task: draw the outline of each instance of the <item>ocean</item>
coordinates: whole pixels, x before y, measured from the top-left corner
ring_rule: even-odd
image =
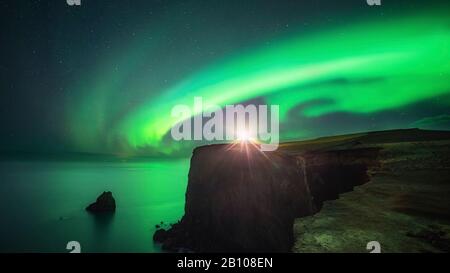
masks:
[[[157,224],[165,226],[180,219],[184,212],[185,196],[189,166],[189,159],[178,159],[174,160],[153,160],[146,162],[52,162],[30,161],[0,162],[0,252],[70,252],[66,248],[68,241],[76,241],[80,243],[82,252],[161,252],[160,248],[153,243],[152,237]],[[104,191],[111,191],[116,200],[117,208],[115,213],[106,215],[94,215],[85,211],[85,207],[94,201]]]

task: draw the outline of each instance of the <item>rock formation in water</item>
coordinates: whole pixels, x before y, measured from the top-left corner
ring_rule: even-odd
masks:
[[[87,207],[86,208],[87,211],[95,213],[108,212],[114,212],[116,208],[116,203],[114,198],[112,194],[113,193],[109,191],[105,191],[97,198],[95,202],[91,204]]]
[[[163,248],[167,250],[187,249],[198,252],[283,252],[308,250],[304,238],[309,238],[308,233],[313,233],[308,223],[301,225],[299,221],[320,215],[322,210],[328,211],[328,203],[337,201],[343,193],[352,194],[355,187],[370,184],[374,172],[381,170],[386,156],[386,143],[413,143],[427,141],[447,141],[444,147],[449,147],[450,133],[413,130],[397,130],[393,131],[367,133],[318,139],[313,141],[285,143],[275,152],[261,152],[251,144],[234,146],[226,145],[215,145],[200,147],[194,150],[192,158],[186,197],[185,214],[182,219],[168,230],[159,229],[154,236],[154,241],[162,243]],[[353,228],[345,240],[358,242],[344,251],[365,250],[365,245],[359,246],[358,236],[364,228],[364,223],[370,220],[359,214],[371,215],[371,209],[364,201],[368,196],[363,197],[339,211],[341,216],[333,214],[333,218],[326,218],[322,221],[312,221],[316,224],[326,225],[333,222],[336,217],[347,219],[337,227],[332,224],[328,225],[328,230],[339,229],[346,230],[346,226]],[[324,237],[325,231],[321,228],[321,234],[314,235],[315,240],[323,240],[325,246],[333,234]],[[376,195],[388,196],[392,194],[391,187],[372,193]],[[426,200],[433,197],[423,193],[420,202],[429,206]],[[348,208],[361,206],[369,211],[363,212],[353,211]],[[379,227],[389,225],[386,219],[377,219],[371,219],[382,223]],[[381,204],[372,204],[382,210],[385,207]],[[390,154],[390,160],[395,161],[396,155]],[[448,169],[448,161],[440,163]],[[406,165],[414,163],[408,161],[401,163]],[[363,241],[371,238],[359,238]],[[346,242],[339,242],[344,247]],[[315,248],[309,248],[313,253]],[[359,222],[359,226],[352,225]]]

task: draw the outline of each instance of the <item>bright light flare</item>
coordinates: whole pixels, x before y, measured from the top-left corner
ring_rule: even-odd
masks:
[[[237,142],[244,143],[257,143],[257,141],[252,135],[252,134],[245,130],[241,130],[237,132]]]

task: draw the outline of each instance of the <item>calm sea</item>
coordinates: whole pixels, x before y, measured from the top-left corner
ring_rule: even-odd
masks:
[[[156,225],[162,221],[166,224],[176,221],[183,215],[189,163],[189,159],[178,159],[134,163],[51,162],[0,162],[0,252],[69,252],[66,247],[68,241],[78,241],[81,245],[81,252],[160,252],[159,247],[153,244],[152,237]],[[117,210],[112,216],[96,216],[88,213],[83,209],[104,191],[112,191],[117,203]]]

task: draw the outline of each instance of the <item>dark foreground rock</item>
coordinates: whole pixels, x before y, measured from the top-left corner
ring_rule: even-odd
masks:
[[[410,240],[428,241],[421,236],[406,236],[407,231],[414,227],[412,214],[425,214],[437,216],[434,220],[445,225],[449,211],[448,206],[448,159],[445,155],[449,148],[450,133],[413,130],[397,130],[393,131],[358,134],[283,144],[278,151],[262,153],[251,145],[246,146],[214,145],[196,148],[193,153],[186,196],[185,216],[168,230],[158,230],[153,237],[155,241],[161,243],[163,249],[175,251],[182,249],[198,252],[289,252],[293,250],[300,252],[366,252],[366,242],[379,240],[383,250],[402,251],[409,249],[420,251]],[[444,146],[431,149],[426,145],[425,154],[435,155],[431,164],[421,168],[425,176],[414,178],[410,176],[394,177],[387,188],[372,187],[373,174],[387,172],[387,168],[414,169],[423,165],[422,158],[416,161],[413,155],[424,151],[415,144],[407,145],[408,157],[397,151],[403,149],[401,143],[438,142]],[[402,227],[400,236],[394,240],[383,242],[385,231],[395,231],[395,227]],[[415,195],[403,191],[403,181],[414,179],[413,189],[419,189]],[[437,175],[443,179],[435,179],[436,183],[430,184],[425,177],[431,177],[428,172],[437,168],[441,170]],[[446,249],[445,240],[432,238],[433,244],[439,244],[441,250]],[[436,207],[435,194],[442,206]],[[389,214],[391,208],[400,214]],[[367,186],[374,189],[370,192],[365,190]],[[426,225],[430,222],[424,220],[420,225]],[[403,244],[410,244],[402,248],[397,248]],[[392,201],[394,206],[388,209]],[[419,190],[423,186],[426,191]],[[442,194],[436,195],[440,190]]]
[[[292,232],[294,218],[314,213],[314,206],[306,184],[302,180],[302,174],[295,160],[288,156],[276,153],[263,154],[256,148],[250,145],[245,150],[238,146],[231,148],[227,145],[215,145],[195,149],[191,162],[186,198],[185,215],[182,220],[167,231],[156,231],[155,240],[163,244],[164,249],[176,250],[182,248],[203,252],[226,251],[240,252],[245,251],[266,251],[281,252],[288,251],[294,240]]]
[[[86,208],[87,211],[95,213],[108,212],[114,212],[116,208],[116,203],[114,198],[112,194],[112,192],[108,191],[103,193],[97,198],[96,202],[95,202],[91,204],[87,207]]]

